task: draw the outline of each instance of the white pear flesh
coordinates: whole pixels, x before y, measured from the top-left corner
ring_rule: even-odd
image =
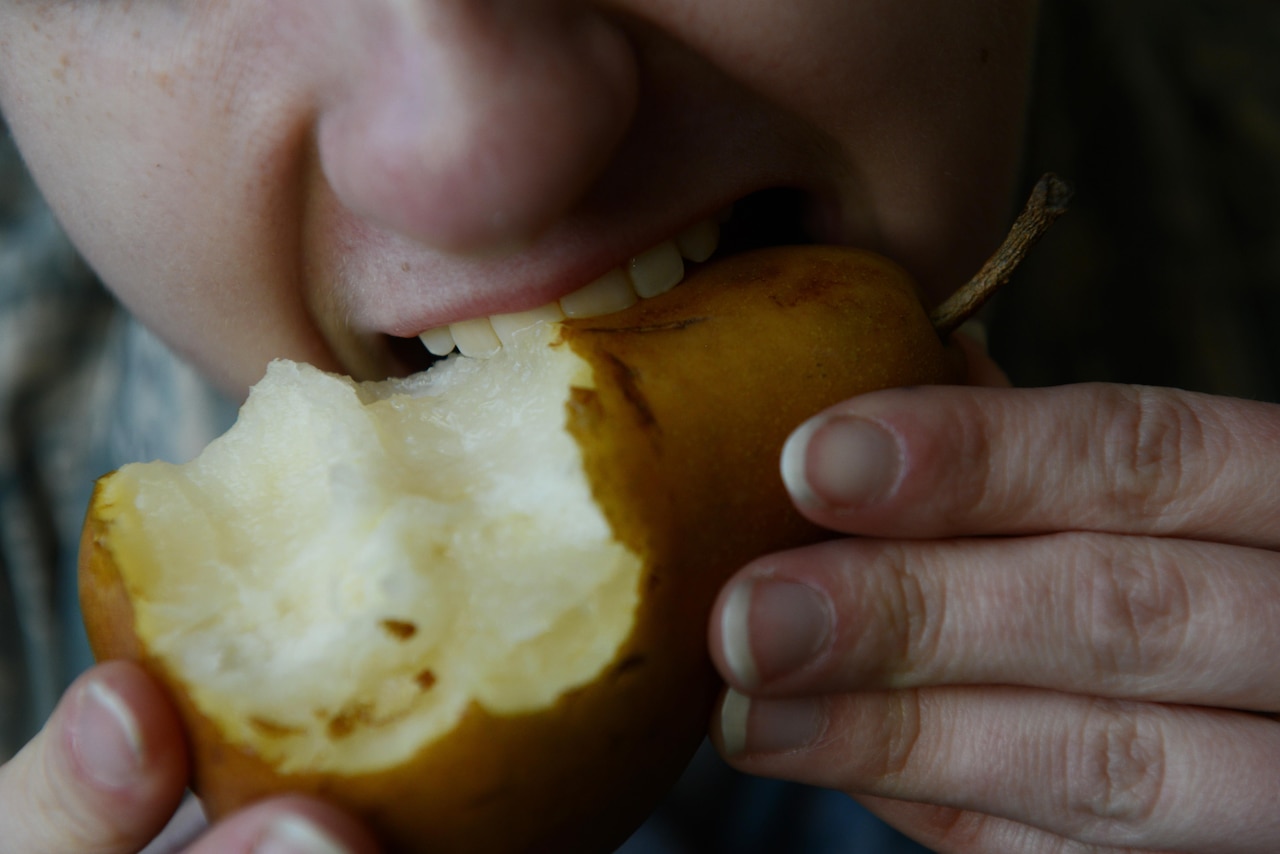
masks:
[[[564,428],[569,389],[592,384],[591,370],[567,347],[552,345],[553,325],[528,328],[491,359],[453,358],[411,378],[361,384],[293,362],[275,362],[252,392],[233,428],[185,466],[156,463],[124,466],[106,485],[118,562],[133,599],[138,635],[174,675],[189,686],[193,702],[229,739],[276,763],[281,771],[368,772],[399,761],[454,727],[472,702],[496,716],[540,709],[601,674],[631,630],[642,561],[614,539],[585,479],[579,447]]]

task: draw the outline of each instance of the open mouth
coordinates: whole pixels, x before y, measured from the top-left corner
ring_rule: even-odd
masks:
[[[420,371],[455,352],[470,358],[488,358],[500,350],[517,331],[541,322],[554,322],[567,318],[597,317],[621,311],[639,300],[655,297],[679,285],[689,271],[710,260],[765,246],[811,243],[813,239],[804,227],[805,198],[801,191],[776,187],[754,193],[737,202],[726,216],[700,221],[556,301],[528,311],[470,319],[422,331],[416,338],[386,336],[389,350],[405,374]]]

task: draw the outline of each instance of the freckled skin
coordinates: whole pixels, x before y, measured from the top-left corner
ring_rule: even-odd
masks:
[[[997,243],[1010,205],[1035,4],[1014,0],[902,3],[889,0],[715,1],[629,0],[615,4],[377,2],[294,0],[210,4],[5,2],[0,2],[0,105],[41,186],[87,259],[133,311],[233,393],[243,393],[272,357],[285,356],[364,376],[389,370],[381,334],[409,335],[441,323],[540,305],[578,287],[687,225],[758,189],[785,184],[808,192],[813,226],[822,242],[866,245],[904,263],[935,299],[962,281]]]

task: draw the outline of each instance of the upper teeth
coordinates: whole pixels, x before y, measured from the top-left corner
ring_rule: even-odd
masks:
[[[621,311],[642,298],[654,297],[671,289],[684,278],[684,260],[699,262],[707,260],[716,250],[719,238],[719,226],[715,220],[705,220],[691,226],[675,237],[643,252],[580,289],[554,302],[532,310],[468,320],[426,330],[419,336],[428,351],[437,356],[448,355],[455,347],[465,356],[486,358],[500,350],[516,331],[541,322],[553,322],[568,317],[593,317]]]

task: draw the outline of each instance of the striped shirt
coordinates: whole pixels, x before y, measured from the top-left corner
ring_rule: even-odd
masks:
[[[116,304],[77,255],[26,174],[6,130],[0,124],[0,761],[15,752],[39,727],[70,680],[91,662],[76,606],[76,565],[78,534],[95,478],[127,461],[158,458],[176,461],[188,458],[229,423],[232,407]]]

